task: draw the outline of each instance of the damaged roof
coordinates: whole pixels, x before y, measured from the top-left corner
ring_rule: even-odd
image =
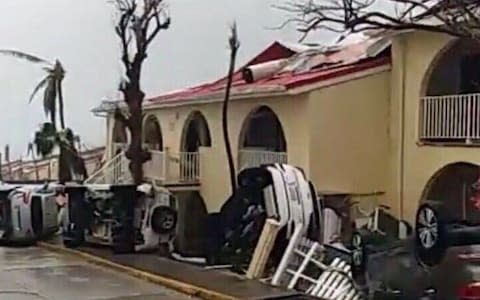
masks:
[[[233,97],[247,97],[267,94],[271,95],[284,94],[289,91],[301,87],[307,87],[325,81],[377,67],[390,65],[390,39],[386,40],[380,37],[367,37],[363,39],[355,39],[350,43],[343,42],[328,46],[289,44],[277,41],[273,43],[242,67],[235,73],[231,93]],[[145,108],[160,105],[179,105],[186,102],[190,103],[199,100],[209,100],[223,97],[227,79],[224,77],[216,81],[146,99],[144,103]],[[110,111],[115,106],[114,102],[105,102],[93,112]],[[257,79],[246,77],[245,72],[248,68],[253,73],[258,72],[263,74]]]

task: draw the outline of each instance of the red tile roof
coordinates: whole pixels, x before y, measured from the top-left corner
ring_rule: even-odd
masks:
[[[383,52],[374,57],[368,56],[368,49],[377,41],[372,39],[345,46],[325,49],[302,47],[290,47],[276,41],[235,73],[232,91],[232,95],[246,93],[259,93],[271,90],[283,91],[323,81],[380,66],[390,64],[390,52]],[[223,92],[226,84],[226,77],[216,81],[152,98],[145,100],[144,106],[159,104],[173,104],[203,98]],[[287,66],[272,76],[248,84],[242,77],[242,71],[244,67],[280,59],[288,59]]]
[[[291,89],[311,85],[335,78],[390,64],[389,39],[385,40],[380,37],[367,37],[345,44],[341,43],[330,47],[324,47],[289,44],[278,42],[273,43],[236,72],[234,76],[233,87],[231,92],[232,96],[250,96],[266,94],[282,94]],[[173,105],[203,100],[216,99],[223,96],[226,83],[226,76],[216,81],[146,99],[143,103],[145,107],[160,105]],[[284,59],[285,64],[281,69],[268,77],[248,83],[243,79],[242,72],[246,67],[272,61],[276,61]],[[94,113],[113,111],[117,105],[124,105],[123,101],[103,101],[101,105],[93,109]]]

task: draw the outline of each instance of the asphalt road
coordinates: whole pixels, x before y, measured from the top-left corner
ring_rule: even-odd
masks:
[[[19,248],[12,248],[0,247],[0,300],[126,300],[149,300],[153,299],[168,300],[184,300],[192,298],[144,281],[110,270],[95,266],[84,261],[73,257],[55,253],[37,247]]]

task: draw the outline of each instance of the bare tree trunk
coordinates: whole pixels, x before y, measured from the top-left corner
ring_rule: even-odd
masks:
[[[148,48],[160,31],[168,29],[170,25],[170,19],[164,9],[163,0],[131,0],[127,1],[123,0],[113,0],[114,5],[120,14],[117,25],[115,27],[115,31],[121,42],[122,48],[122,52],[121,59],[125,69],[126,76],[128,80],[121,83],[120,90],[124,96],[124,100],[128,107],[130,116],[128,118],[120,114],[115,115],[128,127],[131,134],[131,141],[125,156],[130,160],[129,167],[135,184],[141,184],[143,180],[143,164],[150,159],[150,153],[142,149],[142,104],[145,96],[140,87],[142,66],[147,56]],[[133,42],[135,45],[135,51],[130,46]]]
[[[127,151],[127,158],[130,159],[130,170],[132,174],[133,180],[136,185],[141,184],[143,180],[143,163],[145,162],[143,153],[142,144],[142,114],[141,109],[135,109],[131,111],[130,124],[131,142]],[[135,100],[137,101],[141,103],[141,100]]]
[[[232,34],[229,41],[230,45],[230,61],[228,73],[227,84],[223,103],[222,114],[222,125],[225,148],[227,156],[230,176],[231,190],[232,194],[236,189],[236,173],[232,151],[229,137],[228,124],[228,107],[233,79],[234,74],[236,57],[239,46],[237,35],[236,27],[235,23],[232,27]]]
[[[139,85],[131,84],[127,84],[124,94],[126,102],[129,104],[130,112],[130,116],[128,121],[128,125],[131,135],[131,142],[126,152],[126,156],[130,161],[129,168],[131,172],[134,184],[138,185],[143,182],[143,164],[150,159],[149,154],[142,147],[142,135],[143,131],[142,124],[142,105],[145,94],[140,90]],[[136,73],[136,74],[140,74],[140,66]]]

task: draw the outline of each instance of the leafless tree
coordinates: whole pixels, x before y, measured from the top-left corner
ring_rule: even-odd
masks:
[[[285,23],[295,23],[299,31],[303,33],[302,40],[311,32],[317,30],[327,30],[340,33],[347,32],[361,32],[381,30],[405,30],[412,29],[444,33],[458,37],[479,39],[480,21],[480,1],[476,0],[288,0],[283,4],[277,7],[289,13],[290,17]]]
[[[121,58],[125,71],[125,78],[121,83],[119,89],[122,93],[128,109],[127,114],[120,109],[116,109],[115,118],[125,124],[131,134],[131,142],[126,152],[126,156],[130,161],[130,169],[134,181],[137,185],[143,181],[143,172],[142,165],[151,158],[149,153],[142,148],[142,119],[143,117],[142,106],[145,95],[141,87],[141,77],[143,64],[146,60],[149,47],[161,31],[169,28],[170,24],[170,18],[167,12],[166,6],[163,0],[111,0],[119,14],[117,23],[115,27],[115,31],[121,42]]]
[[[236,189],[236,174],[231,145],[229,137],[228,124],[228,106],[230,98],[231,90],[235,68],[236,59],[240,43],[238,39],[238,36],[236,24],[234,23],[231,29],[231,34],[229,38],[230,57],[228,74],[224,100],[222,110],[222,128],[225,147],[228,161],[230,177],[231,186],[232,194]]]

